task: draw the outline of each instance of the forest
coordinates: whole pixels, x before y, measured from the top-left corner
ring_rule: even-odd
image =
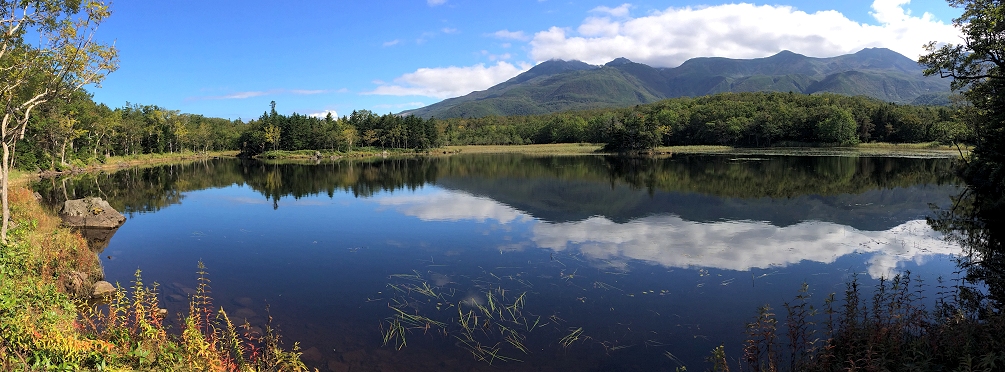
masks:
[[[233,150],[237,139],[247,126],[239,120],[213,118],[166,109],[158,106],[127,103],[122,107],[113,109],[103,104],[95,103],[89,93],[79,89],[66,100],[49,101],[40,107],[38,113],[29,120],[25,134],[25,141],[21,141],[14,156],[14,167],[24,170],[59,170],[104,162],[107,157],[157,153],[171,153],[187,151],[210,151]]]
[[[666,145],[723,145],[746,147],[821,145],[847,146],[869,142],[916,143],[973,143],[972,134],[952,107],[902,105],[859,96],[853,97],[831,94],[808,95],[788,93],[729,93],[693,98],[679,98],[619,109],[601,109],[530,116],[430,119],[358,110],[341,117],[321,117],[299,114],[278,114],[275,102],[260,117],[247,122],[189,114],[152,105],[130,104],[113,109],[93,101],[89,94],[81,90],[66,100],[48,102],[31,120],[26,131],[26,139],[16,150],[15,167],[25,170],[59,170],[103,162],[107,157],[139,154],[236,150],[249,157],[269,151],[322,150],[347,153],[362,147],[422,151],[446,145],[495,145],[561,143],[604,143],[610,152],[643,151]]]

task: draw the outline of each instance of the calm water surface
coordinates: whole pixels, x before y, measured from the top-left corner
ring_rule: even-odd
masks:
[[[194,291],[197,261],[209,269],[215,304],[259,327],[271,315],[287,341],[300,341],[306,362],[322,371],[487,370],[672,370],[682,365],[699,371],[710,350],[722,343],[732,359],[741,356],[744,326],[764,303],[779,309],[806,282],[818,303],[830,292],[841,292],[853,275],[866,283],[909,270],[934,284],[937,276],[953,277],[951,256],[959,249],[944,242],[924,221],[933,206],[946,206],[959,190],[948,159],[764,156],[679,156],[663,160],[623,160],[601,157],[532,157],[513,155],[468,155],[443,158],[309,164],[274,164],[228,159],[39,182],[35,187],[54,205],[68,198],[102,196],[129,218],[108,242],[97,243],[108,280],[128,285],[137,269],[163,285],[164,302],[173,313],[187,310],[186,296]],[[382,333],[399,324],[406,328],[406,346],[384,345]],[[491,366],[474,356],[490,359],[497,355]]]

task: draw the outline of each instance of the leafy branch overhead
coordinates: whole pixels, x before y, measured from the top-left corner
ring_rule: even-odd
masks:
[[[95,40],[96,29],[111,13],[107,3],[93,0],[45,0],[23,1],[3,0],[0,4],[0,80],[0,139],[3,149],[3,160],[0,166],[0,180],[2,184],[3,224],[0,239],[6,241],[9,217],[8,192],[8,178],[17,142],[23,139],[29,120],[38,106],[48,101],[66,96],[86,85],[100,83],[106,75],[117,68],[117,50],[111,45],[101,43]]]

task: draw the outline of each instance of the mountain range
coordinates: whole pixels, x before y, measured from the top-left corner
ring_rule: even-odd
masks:
[[[810,94],[827,92],[848,95],[863,95],[890,102],[918,104],[948,104],[950,81],[936,77],[924,77],[922,66],[909,58],[886,48],[869,48],[856,53],[828,58],[809,57],[785,50],[770,57],[751,59],[734,59],[715,57],[693,58],[674,68],[656,68],[620,57],[602,66],[597,66],[578,61],[551,60],[541,63],[511,79],[487,89],[400,113],[425,117],[447,118],[546,114],[554,112],[612,107],[624,107],[678,97],[692,97],[729,92],[771,91]]]

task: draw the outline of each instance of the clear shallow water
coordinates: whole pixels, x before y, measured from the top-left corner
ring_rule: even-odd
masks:
[[[924,222],[933,204],[946,206],[959,191],[947,159],[679,156],[672,159],[627,161],[593,156],[551,158],[475,155],[436,159],[384,160],[363,163],[273,164],[224,160],[40,182],[36,187],[51,203],[87,195],[102,196],[129,217],[100,253],[108,280],[128,284],[136,269],[164,286],[164,302],[173,313],[187,309],[185,296],[195,287],[196,264],[201,259],[209,269],[214,300],[235,316],[259,326],[271,314],[286,340],[300,342],[310,365],[329,370],[671,370],[683,364],[698,370],[711,349],[723,343],[730,357],[740,357],[744,326],[766,302],[779,309],[806,281],[819,304],[828,293],[841,291],[854,274],[865,282],[909,270],[933,284],[937,276],[951,277],[955,268],[949,257],[959,249],[943,242]],[[382,333],[396,309],[445,324],[406,333],[407,347],[383,346]],[[458,325],[457,318],[480,307],[507,308],[488,321],[483,313],[471,332]],[[521,361],[496,360],[491,366],[472,357],[471,345],[480,345]],[[526,353],[509,344],[498,324],[514,330]],[[412,289],[428,285],[435,298]],[[579,336],[573,343],[561,342],[571,334]]]

